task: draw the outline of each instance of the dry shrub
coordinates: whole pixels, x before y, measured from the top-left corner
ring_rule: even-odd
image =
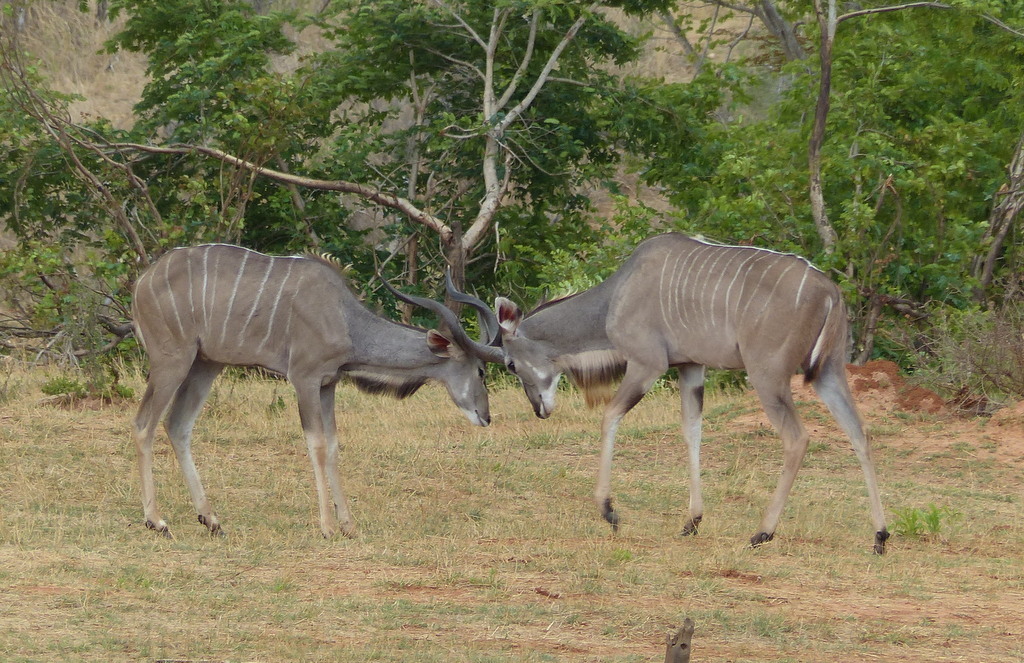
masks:
[[[1011,299],[999,308],[958,310],[944,309],[935,314],[920,346],[918,375],[924,383],[947,396],[953,406],[965,412],[987,415],[1007,403],[1024,399],[1024,300]]]

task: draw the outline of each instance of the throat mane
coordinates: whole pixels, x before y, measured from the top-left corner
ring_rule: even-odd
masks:
[[[569,378],[572,383],[582,391],[588,407],[594,407],[610,400],[614,391],[612,387],[624,375],[626,368],[626,360],[616,350],[593,350],[574,354],[562,355],[555,363]]]
[[[385,395],[400,399],[409,397],[425,384],[427,378],[417,377],[404,377],[382,373],[372,373],[364,371],[347,372],[347,376],[358,389],[365,393],[377,395]]]

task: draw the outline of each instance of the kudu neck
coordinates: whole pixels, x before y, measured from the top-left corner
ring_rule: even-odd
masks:
[[[401,370],[405,372],[422,372],[426,377],[433,373],[432,368],[441,364],[444,360],[431,352],[428,347],[425,330],[408,326],[385,319],[367,311],[367,315],[361,317],[352,330],[355,351],[354,362],[366,368]]]
[[[606,326],[611,288],[606,281],[591,289],[570,297],[541,306],[521,323],[520,330],[528,338],[548,344],[559,354],[580,352],[586,350],[605,350],[613,347],[607,335]]]

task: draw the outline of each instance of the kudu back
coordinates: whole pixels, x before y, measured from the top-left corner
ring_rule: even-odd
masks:
[[[559,377],[564,373],[585,392],[588,402],[607,401],[602,422],[602,450],[595,498],[604,517],[616,528],[619,518],[612,506],[610,479],[614,440],[619,422],[669,367],[679,368],[683,436],[688,445],[690,485],[689,519],[682,533],[694,534],[703,516],[699,460],[705,367],[745,370],[768,416],[783,440],[784,463],[780,481],[751,543],[757,545],[771,540],[808,445],[808,436],[794,406],[789,378],[802,371],[851,441],[865,475],[874,529],[874,551],[883,554],[888,536],[867,435],[853,401],[845,371],[848,325],[846,310],[838,287],[823,273],[799,257],[756,248],[715,245],[674,233],[654,237],[642,242],[616,273],[588,291],[543,305],[525,317],[513,302],[499,297],[495,306],[508,368],[519,377],[538,417],[550,416]],[[621,382],[612,396],[611,385],[621,377]]]
[[[138,279],[134,292],[133,317],[137,335],[149,355],[150,367],[146,390],[133,423],[146,526],[170,536],[158,508],[153,477],[153,441],[157,426],[166,413],[165,426],[201,522],[213,533],[220,532],[220,523],[207,498],[191,454],[191,431],[213,382],[225,365],[258,366],[287,378],[295,389],[301,422],[314,471],[321,531],[325,537],[355,531],[338,471],[338,444],[334,407],[336,383],[345,375],[364,391],[405,398],[430,379],[444,383],[452,399],[473,424],[486,426],[490,420],[481,345],[468,338],[453,313],[437,302],[398,295],[407,301],[430,308],[445,320],[447,334],[400,325],[370,312],[351,290],[339,268],[328,259],[311,256],[273,257],[231,245],[206,245],[172,250],[161,257]]]

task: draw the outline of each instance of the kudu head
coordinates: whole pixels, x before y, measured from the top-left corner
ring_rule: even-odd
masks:
[[[436,356],[444,359],[438,378],[445,386],[452,400],[472,424],[486,427],[490,422],[488,394],[485,381],[485,363],[502,361],[501,350],[488,343],[496,341],[493,336],[486,342],[476,342],[468,336],[454,312],[441,303],[430,299],[408,295],[396,289],[381,277],[381,281],[392,294],[401,301],[424,308],[436,314],[440,319],[445,332],[432,329],[427,331],[426,340],[429,350]],[[487,334],[487,328],[481,325],[482,334]]]
[[[524,315],[517,305],[502,296],[495,299],[495,313],[481,300],[457,291],[449,279],[446,284],[449,296],[454,300],[470,305],[477,311],[482,329],[486,329],[493,339],[491,345],[498,345],[496,358],[487,360],[503,363],[509,372],[517,376],[521,383],[537,417],[547,419],[555,408],[555,396],[562,372],[553,360],[545,344],[529,338],[519,329]]]
[[[517,305],[504,297],[496,297],[495,306],[506,368],[519,379],[537,417],[544,419],[549,418],[555,407],[555,396],[563,370],[555,363],[551,349],[544,343],[530,338],[519,328],[525,316]]]

